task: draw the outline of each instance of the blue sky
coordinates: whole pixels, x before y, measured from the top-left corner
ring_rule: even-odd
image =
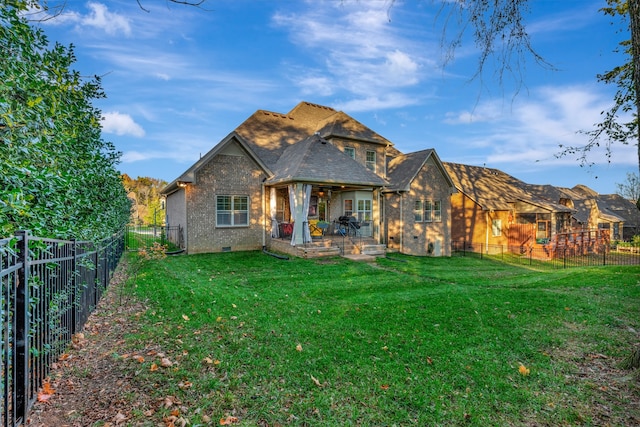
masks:
[[[78,61],[75,66],[84,76],[100,75],[108,99],[95,102],[104,115],[103,136],[123,153],[120,171],[133,177],[146,176],[172,181],[259,108],[284,114],[301,101],[326,105],[345,112],[388,139],[404,153],[433,147],[443,161],[496,167],[528,183],[571,187],[582,183],[601,193],[615,193],[617,183],[626,182],[626,173],[638,171],[636,146],[616,145],[609,163],[602,150],[590,152],[589,159],[596,167],[581,167],[575,157],[556,158],[560,146],[584,145],[588,138],[579,131],[590,130],[610,104],[616,89],[597,82],[596,75],[622,63],[624,56],[613,52],[620,40],[628,37],[617,22],[599,12],[605,0],[532,0],[526,23],[534,49],[558,70],[543,69],[529,56],[521,68],[522,80],[507,75],[500,85],[491,62],[481,79],[470,80],[476,70],[478,53],[472,41],[465,39],[452,60],[445,67],[442,43],[443,16],[438,17],[440,0],[389,1],[385,0],[282,1],[209,0],[200,9],[157,0],[140,0],[144,12],[135,0],[111,1],[67,1],[60,16],[40,23],[51,41],[74,45]],[[525,83],[516,94],[516,81]]]

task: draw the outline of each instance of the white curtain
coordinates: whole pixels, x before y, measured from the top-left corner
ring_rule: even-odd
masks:
[[[289,200],[290,210],[290,216],[294,225],[292,230],[291,241],[291,246],[295,246],[296,231],[296,227],[295,225],[297,208],[296,197],[296,185],[290,184],[288,187]]]
[[[270,208],[271,228],[272,226],[271,233],[271,238],[279,238],[279,234],[278,223],[276,218],[277,202],[277,197],[276,190],[273,186],[270,189]]]
[[[308,212],[312,186],[309,184],[292,184],[288,186],[291,216],[294,221],[291,242],[292,246],[306,242],[311,242],[311,237],[308,222]]]
[[[303,184],[303,204],[302,209],[304,220],[303,218],[304,230],[304,242],[311,242],[311,237],[309,225],[308,220],[308,215],[311,195],[312,185],[308,184]]]

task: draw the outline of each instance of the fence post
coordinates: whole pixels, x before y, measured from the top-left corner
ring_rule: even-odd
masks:
[[[29,232],[21,230],[15,233],[15,235],[22,238],[18,240],[17,248],[18,261],[22,266],[17,275],[18,282],[15,297],[15,336],[16,338],[14,356],[14,390],[13,401],[14,419],[22,418],[23,423],[26,423],[29,406],[28,402],[29,380],[29,331],[30,303],[29,280],[29,244],[28,242]]]
[[[72,336],[76,333],[77,317],[77,313],[79,305],[77,302],[78,296],[78,279],[77,258],[77,242],[75,238],[71,240],[73,258],[72,256],[71,275],[72,275],[71,294],[71,326],[70,331]]]

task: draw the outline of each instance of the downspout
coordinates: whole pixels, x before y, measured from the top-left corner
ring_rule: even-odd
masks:
[[[399,191],[396,193],[399,195],[400,213],[400,253],[404,253],[403,250],[403,238],[404,232],[403,234],[404,229],[403,210],[403,193]]]
[[[485,211],[486,225],[485,229],[486,231],[486,236],[485,249],[486,253],[488,253],[489,235],[489,212],[491,211]]]
[[[263,210],[262,212],[263,216],[263,222],[262,245],[263,251],[266,247],[266,228],[267,224],[266,205],[265,193],[266,195],[265,188],[265,184],[266,178],[264,178],[261,183],[261,194]]]

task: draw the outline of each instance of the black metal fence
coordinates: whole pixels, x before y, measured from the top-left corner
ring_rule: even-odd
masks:
[[[10,238],[0,239],[1,331],[0,352],[1,372],[0,395],[2,399],[0,413],[3,427],[26,425],[28,413],[36,400],[38,391],[49,374],[52,366],[64,352],[76,332],[82,329],[89,315],[93,311],[107,286],[124,250],[124,232],[97,243],[83,241],[50,239],[33,236],[24,230]]]
[[[184,248],[183,228],[179,226],[138,226],[128,225],[125,230],[125,246],[127,250],[135,251],[144,248],[150,247],[156,243],[167,247],[167,251],[178,251]]]
[[[560,269],[574,267],[615,265],[640,265],[640,250],[625,250],[628,248],[616,248],[605,244],[591,245],[587,247],[556,247],[536,246],[530,247],[499,245],[488,245],[480,243],[460,242],[453,242],[452,247],[452,256],[472,256],[489,259],[494,259],[518,265],[524,265],[544,269]]]

